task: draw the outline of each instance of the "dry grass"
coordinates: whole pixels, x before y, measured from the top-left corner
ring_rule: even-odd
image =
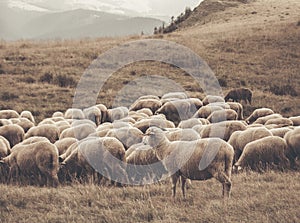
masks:
[[[179,190],[174,203],[170,196],[171,190],[169,182],[149,186],[116,188],[112,187],[100,187],[93,185],[77,185],[61,187],[56,189],[29,187],[19,187],[0,185],[1,190],[0,199],[0,216],[1,222],[81,222],[85,221],[94,222],[120,222],[121,218],[123,222],[297,222],[300,218],[298,208],[300,201],[300,195],[299,172],[269,172],[262,174],[246,172],[238,175],[233,175],[233,182],[232,197],[225,203],[221,196],[221,184],[215,180],[199,182],[194,181],[191,189],[188,190],[187,199],[184,201]]]

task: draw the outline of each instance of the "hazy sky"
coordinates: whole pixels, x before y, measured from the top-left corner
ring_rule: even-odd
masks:
[[[99,10],[110,11],[117,11],[121,8],[134,11],[145,14],[145,16],[150,15],[161,15],[168,16],[172,15],[176,16],[183,12],[186,6],[193,8],[199,4],[202,0],[5,0],[15,7],[24,7],[25,4],[29,3],[39,7],[45,7],[51,10],[68,10],[76,8],[94,8]]]

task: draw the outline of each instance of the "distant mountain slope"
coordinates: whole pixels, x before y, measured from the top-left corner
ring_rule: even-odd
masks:
[[[0,38],[8,40],[13,40],[22,38],[29,39],[67,38],[98,37],[121,36],[127,35],[140,34],[142,31],[146,34],[151,34],[155,26],[162,24],[161,20],[150,18],[136,17],[132,17],[96,11],[79,9],[70,11],[50,13],[46,12],[35,12],[25,11],[7,8],[1,8],[0,13],[0,21],[1,27]]]

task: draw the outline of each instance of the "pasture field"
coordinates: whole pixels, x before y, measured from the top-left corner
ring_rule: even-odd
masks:
[[[232,177],[233,184],[231,198],[225,202],[222,198],[221,191],[222,185],[215,180],[211,180],[198,182],[194,181],[188,191],[186,200],[182,200],[182,192],[178,189],[175,203],[171,197],[171,186],[169,182],[163,182],[159,184],[143,186],[127,186],[123,188],[107,187],[99,187],[95,185],[86,185],[74,184],[70,186],[61,186],[56,189],[51,188],[23,187],[0,185],[0,216],[1,222],[121,222],[238,222],[299,222],[300,216],[299,210],[300,196],[300,172],[275,172],[271,171],[260,174],[252,172],[244,172]]]

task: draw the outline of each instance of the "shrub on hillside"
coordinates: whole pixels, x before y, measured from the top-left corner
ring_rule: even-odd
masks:
[[[19,98],[19,96],[13,93],[5,91],[5,92],[2,93],[0,97],[2,99],[0,100],[7,101],[12,100],[18,98]]]
[[[295,88],[295,87],[290,84],[282,85],[278,85],[274,84],[270,86],[270,91],[276,95],[283,95],[298,96],[298,94]]]
[[[58,85],[60,87],[74,87],[76,86],[76,82],[73,77],[67,76],[68,75],[64,75],[58,74],[60,75],[56,75],[54,79],[54,84]]]
[[[39,81],[45,83],[49,83],[50,84],[53,80],[53,74],[49,72],[47,72],[43,74],[39,79]]]

